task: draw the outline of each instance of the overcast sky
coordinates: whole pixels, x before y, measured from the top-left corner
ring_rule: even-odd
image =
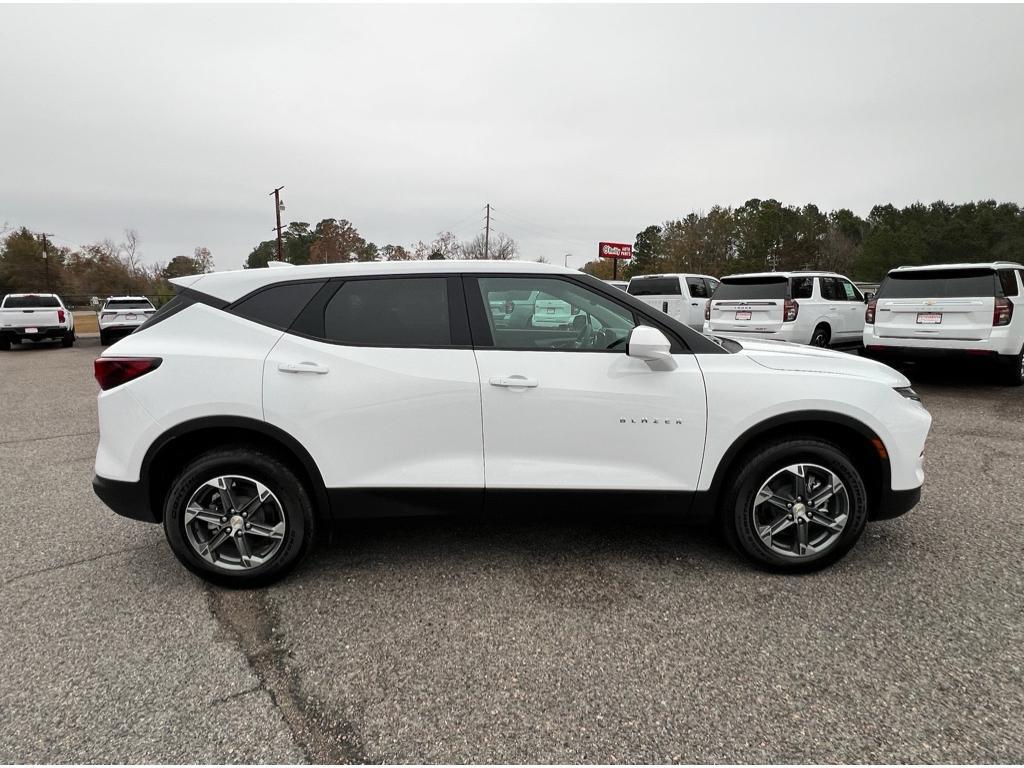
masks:
[[[238,268],[258,241],[272,237],[272,187],[284,184],[285,221],[347,218],[374,243],[410,244],[447,228],[467,240],[482,229],[484,202],[495,206],[494,227],[519,241],[522,257],[581,264],[595,256],[599,239],[631,241],[642,227],[719,204],[737,205],[754,196],[866,213],[877,202],[1024,200],[1024,7],[874,6],[302,6],[218,6],[0,6],[0,222],[55,233],[61,245],[78,245],[137,229],[146,261],[164,261],[203,244],[211,249],[218,269]]]

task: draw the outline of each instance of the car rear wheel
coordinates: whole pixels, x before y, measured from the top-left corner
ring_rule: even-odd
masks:
[[[12,340],[8,337],[0,337],[0,350],[7,351],[11,349]]]
[[[823,324],[816,327],[809,342],[811,346],[822,347],[828,347],[830,339],[830,328],[826,325]]]
[[[62,347],[67,348],[72,347],[76,339],[74,333],[70,333],[62,337],[61,341]]]
[[[207,580],[228,587],[251,587],[264,585],[280,579],[297,563],[309,548],[315,528],[313,507],[306,489],[292,470],[273,456],[243,446],[212,451],[190,462],[172,483],[164,502],[164,530],[174,553],[187,568]]]
[[[860,538],[867,520],[867,491],[860,472],[837,446],[811,437],[765,445],[746,457],[725,501],[722,519],[729,542],[746,558],[769,570],[796,572],[818,570],[840,559]]]

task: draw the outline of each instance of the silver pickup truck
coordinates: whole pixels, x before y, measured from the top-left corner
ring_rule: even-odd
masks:
[[[64,347],[71,347],[75,342],[74,321],[72,312],[66,308],[59,296],[55,294],[7,294],[0,303],[0,350],[9,350],[12,343],[20,343],[26,341],[59,340]]]

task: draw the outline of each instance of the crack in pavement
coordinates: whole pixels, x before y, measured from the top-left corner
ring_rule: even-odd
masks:
[[[38,575],[47,573],[82,564],[96,561],[108,557],[124,554],[158,546],[160,544],[145,544],[111,552],[102,553],[91,557],[73,561],[61,563],[32,571],[26,573],[20,574],[0,583],[0,589],[22,580]]]
[[[221,627],[227,631],[242,653],[259,681],[255,689],[241,692],[237,695],[259,690],[266,691],[275,707],[280,713],[294,740],[308,762],[323,764],[355,763],[364,764],[369,762],[352,724],[344,718],[333,714],[303,693],[296,673],[289,669],[285,661],[286,650],[275,639],[276,617],[268,597],[260,591],[238,591],[207,587],[207,595],[211,614]]]
[[[0,445],[6,445],[33,442],[73,437],[92,435],[98,435],[98,430],[92,430],[86,432],[72,433],[57,435],[51,435],[36,437],[21,438],[6,440],[0,440]]]

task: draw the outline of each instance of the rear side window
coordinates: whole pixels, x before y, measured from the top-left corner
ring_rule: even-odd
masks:
[[[791,279],[791,296],[795,299],[810,299],[813,294],[814,277],[799,277]],[[822,284],[822,292],[824,296],[824,284]]]
[[[1000,269],[998,273],[1003,295],[1009,297],[1018,295],[1018,289],[1016,277],[1014,270],[1010,269]]]
[[[628,293],[635,296],[670,295],[681,295],[679,277],[638,277],[631,280],[628,286]]]
[[[327,304],[324,313],[324,335],[329,341],[352,346],[411,347],[440,347],[452,345],[447,278],[417,278],[356,279],[344,282]]]
[[[956,298],[995,297],[996,279],[993,269],[976,268],[975,269],[921,270],[889,273],[877,292],[877,298]]]
[[[687,283],[690,295],[693,298],[708,298],[709,295],[704,280],[700,278],[687,278]]]
[[[766,276],[768,277],[744,278],[724,278],[715,293],[714,300],[749,300],[782,299],[786,297],[788,282],[785,277]]]
[[[36,308],[57,308],[61,306],[56,297],[31,296],[8,296],[4,304],[4,308],[9,309]]]
[[[232,313],[261,324],[280,329],[287,329],[322,285],[324,281],[306,281],[276,284],[258,291],[238,301],[231,309]]]

